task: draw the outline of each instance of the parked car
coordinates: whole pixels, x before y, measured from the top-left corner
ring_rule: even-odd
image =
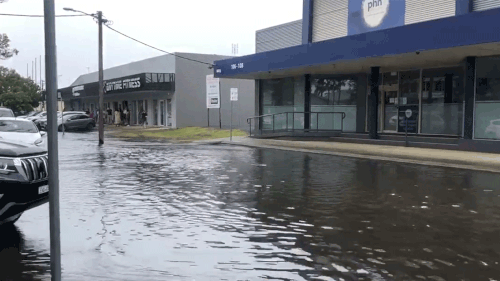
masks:
[[[11,109],[3,107],[0,107],[0,117],[15,117],[14,113]]]
[[[49,187],[48,184],[48,157],[46,148],[36,146],[10,142],[0,139],[0,195],[0,225],[12,224],[17,221],[23,212],[41,205],[48,202]]]
[[[39,117],[34,120],[33,121],[38,128],[40,130],[44,130],[46,129],[47,117],[47,113],[45,112],[43,113],[45,114],[39,115],[43,117]],[[67,112],[60,113],[62,112],[57,112],[58,119],[59,118],[61,118],[61,114],[65,115],[78,114],[85,114],[85,112],[79,111],[67,111]]]
[[[20,118],[24,119],[34,117],[42,113],[41,111],[34,111],[30,112],[26,115],[19,116],[16,118]]]
[[[62,131],[64,125],[64,130],[91,130],[96,126],[95,121],[94,119],[89,116],[85,114],[71,114],[73,115],[69,115],[63,116],[63,118],[62,119],[58,119],[58,130]]]
[[[58,121],[58,125],[62,125],[61,116],[65,116],[65,118],[68,116],[78,114],[85,114],[85,112],[81,111],[67,111],[67,112],[60,113],[62,112],[57,112]],[[41,118],[35,122],[35,123],[39,129],[40,130],[46,130],[47,128],[47,116],[43,116],[45,117]]]
[[[0,139],[3,140],[16,143],[23,143],[29,145],[36,145],[38,146],[43,144],[44,140],[43,137],[47,134],[44,132],[40,133],[38,129],[32,121],[24,119],[20,119],[11,117],[0,117]]]

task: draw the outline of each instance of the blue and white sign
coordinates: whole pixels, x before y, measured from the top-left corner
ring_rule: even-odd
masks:
[[[405,11],[405,0],[350,0],[349,3],[348,28],[348,34],[351,35],[395,27],[404,25]]]

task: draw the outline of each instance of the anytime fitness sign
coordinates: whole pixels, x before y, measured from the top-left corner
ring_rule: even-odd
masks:
[[[141,87],[141,81],[140,77],[137,77],[133,78],[129,78],[121,80],[106,82],[105,87],[107,93],[115,91],[130,89],[136,89]]]

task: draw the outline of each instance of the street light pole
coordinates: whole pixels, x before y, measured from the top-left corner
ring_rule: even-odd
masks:
[[[61,281],[61,256],[60,233],[59,184],[58,148],[57,111],[57,69],[56,48],[55,9],[54,0],[44,0],[45,57],[46,61],[45,65],[47,85],[46,91],[47,99],[47,117],[48,157],[48,161],[49,201],[50,237],[50,259],[51,281]]]
[[[104,94],[103,71],[103,38],[102,27],[103,21],[102,16],[102,12],[98,10],[97,14],[99,29],[99,52],[98,56],[99,56],[98,62],[99,66],[99,145],[104,145],[104,132],[103,111],[103,102],[104,104],[103,98]]]

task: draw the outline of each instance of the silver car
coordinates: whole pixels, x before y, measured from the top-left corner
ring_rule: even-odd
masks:
[[[3,107],[0,107],[0,117],[15,117],[15,115],[13,111],[11,109]]]

